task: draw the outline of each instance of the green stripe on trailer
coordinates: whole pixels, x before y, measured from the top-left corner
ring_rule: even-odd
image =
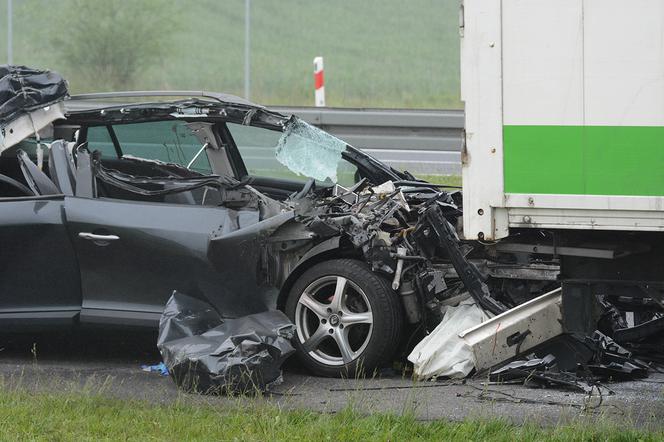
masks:
[[[540,126],[506,125],[503,129],[504,173],[504,193],[612,195],[664,196],[664,126]]]

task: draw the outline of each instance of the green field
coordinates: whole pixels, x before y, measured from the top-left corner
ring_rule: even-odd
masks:
[[[455,175],[418,175],[417,178],[427,181],[431,183],[444,185],[454,187],[462,187],[462,181],[461,176]]]
[[[350,408],[335,414],[322,414],[306,410],[290,411],[256,400],[252,402],[239,399],[235,404],[221,405],[202,402],[194,406],[187,398],[168,405],[156,405],[134,400],[109,399],[96,394],[81,392],[50,394],[25,392],[15,389],[1,389],[0,394],[0,439],[5,440],[35,440],[62,441],[99,440],[157,440],[161,441],[218,440],[281,441],[304,440],[362,441],[369,440],[495,441],[584,441],[638,441],[662,440],[664,434],[627,429],[619,429],[609,424],[596,423],[592,425],[576,424],[546,428],[530,424],[515,426],[503,421],[470,420],[458,423],[443,421],[421,422],[412,417],[380,414],[366,415]]]
[[[366,0],[361,2],[350,0],[278,0],[252,0],[251,66],[252,100],[269,105],[313,105],[312,59],[319,54],[325,57],[327,106],[447,108],[459,108],[459,65],[458,0]],[[244,0],[145,0],[138,2],[115,0],[22,0],[14,2],[14,63],[52,68],[68,78],[73,93],[113,89],[203,89],[243,94]],[[6,61],[6,32],[0,32],[0,61]],[[1,29],[5,30],[6,2],[0,2]],[[138,47],[145,48],[140,57],[131,51]],[[136,74],[125,76],[124,67],[133,69]]]

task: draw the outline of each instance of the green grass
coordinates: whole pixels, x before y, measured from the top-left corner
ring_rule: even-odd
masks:
[[[418,440],[455,441],[484,440],[507,441],[518,440],[533,441],[550,440],[557,441],[600,440],[604,441],[661,440],[664,434],[617,428],[605,424],[585,425],[580,424],[545,428],[534,425],[515,426],[501,420],[485,421],[473,420],[457,423],[445,421],[421,422],[412,417],[381,414],[365,415],[348,408],[337,414],[322,414],[307,410],[290,411],[256,400],[214,405],[210,403],[195,404],[183,399],[169,405],[155,405],[140,401],[112,399],[95,394],[82,392],[52,394],[23,392],[15,388],[0,390],[0,439],[7,440],[256,440],[264,441],[317,440],[353,441],[362,440]]]
[[[452,186],[462,186],[462,181],[461,176],[453,175],[417,175],[417,178],[427,181],[431,183]]]
[[[321,54],[325,59],[327,106],[459,108],[459,69],[458,0],[363,0],[333,0],[321,1],[299,0],[252,0],[251,67],[252,100],[269,105],[313,105],[313,58]],[[242,95],[243,88],[244,0],[162,0],[164,15],[173,18],[177,26],[166,26],[154,37],[168,47],[164,56],[141,67],[137,77],[120,86],[125,89],[205,89]],[[53,27],[53,18],[63,16],[68,20],[101,20],[94,16],[80,16],[62,0],[23,0],[14,3],[14,63],[53,68],[68,78],[73,93],[109,89],[107,84],[86,81],[85,66],[64,63],[57,46],[51,45],[54,35],[66,36],[65,26]],[[6,32],[0,32],[0,61],[6,61]],[[130,45],[138,43],[120,38],[108,45]],[[112,25],[121,31],[124,25],[120,14]],[[0,16],[4,22],[6,2],[0,2]],[[106,0],[121,8],[124,0]],[[118,32],[112,35],[134,35],[129,32]],[[87,50],[83,42],[80,51]]]

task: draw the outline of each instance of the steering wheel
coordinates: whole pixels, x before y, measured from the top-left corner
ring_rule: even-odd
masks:
[[[34,196],[35,194],[33,191],[21,183],[6,175],[0,174],[0,182],[8,185],[14,188],[20,192],[24,196]]]

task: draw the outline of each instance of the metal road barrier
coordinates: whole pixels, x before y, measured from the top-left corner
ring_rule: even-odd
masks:
[[[460,154],[462,142],[462,130],[464,126],[464,114],[462,110],[429,110],[383,109],[318,108],[310,107],[273,107],[269,107],[281,112],[294,114],[372,155],[398,169],[420,174],[457,175],[461,173]]]

